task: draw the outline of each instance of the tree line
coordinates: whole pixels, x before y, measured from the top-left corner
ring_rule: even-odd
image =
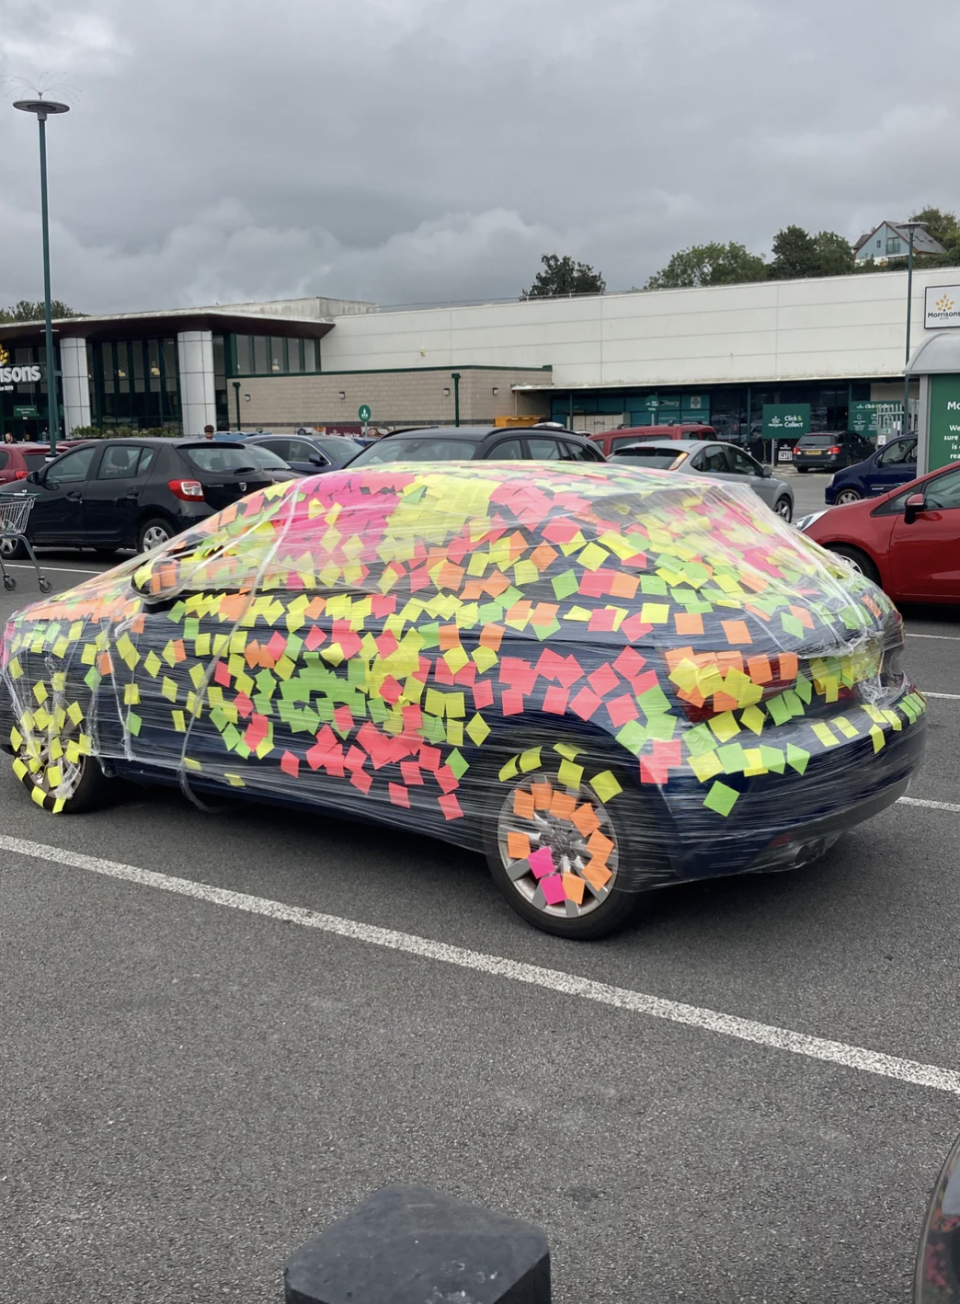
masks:
[[[20,300],[16,304],[0,310],[0,324],[20,322],[25,323],[43,321],[45,316],[45,306],[43,302]],[[74,310],[60,300],[54,299],[51,303],[51,313],[53,319],[59,319],[77,317],[86,315]]]
[[[809,232],[798,225],[789,225],[774,235],[770,262],[736,242],[699,244],[675,253],[664,267],[649,278],[643,289],[652,290],[832,276],[856,273],[903,270],[907,265],[907,256],[876,263],[873,258],[857,261],[851,243],[842,234],[831,231]],[[587,264],[553,254],[542,256],[543,268],[530,288],[522,293],[523,299],[605,293],[604,277]],[[960,267],[960,223],[954,213],[927,206],[908,220],[923,223],[927,232],[945,248],[944,254],[923,255],[923,267]]]

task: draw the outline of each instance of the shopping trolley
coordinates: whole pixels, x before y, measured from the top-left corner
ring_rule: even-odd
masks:
[[[36,570],[39,588],[42,593],[48,593],[52,587],[51,581],[41,573],[38,559],[26,534],[27,523],[35,501],[34,496],[27,494],[23,496],[0,495],[0,571],[5,589],[11,591],[17,589],[17,579],[7,573],[4,563],[5,558],[16,554],[18,550],[3,545],[18,544],[25,548]]]

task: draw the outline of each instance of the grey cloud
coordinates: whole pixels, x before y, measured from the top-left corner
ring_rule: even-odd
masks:
[[[2,0],[4,33],[0,75],[36,77],[49,69],[78,89],[72,113],[49,127],[55,294],[90,311],[316,293],[400,303],[515,295],[534,275],[542,251],[570,252],[602,268],[611,289],[639,285],[678,248],[695,241],[737,239],[763,252],[776,229],[790,222],[856,235],[874,222],[928,202],[960,208],[960,181],[944,165],[960,112],[946,54],[960,40],[960,9],[954,0],[926,0],[923,25],[906,23],[896,0],[804,0],[589,0],[288,0],[268,7],[252,0],[169,0],[159,8],[107,0]],[[0,128],[5,183],[0,196],[0,300],[39,296],[36,138],[30,121],[2,110]]]

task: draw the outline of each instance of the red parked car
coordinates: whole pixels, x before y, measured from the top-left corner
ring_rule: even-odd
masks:
[[[881,497],[839,506],[801,518],[796,525],[811,538],[844,558],[879,585],[896,602],[960,603],[960,461],[913,481]]]
[[[599,444],[605,456],[610,457],[615,445],[632,444],[651,439],[658,440],[668,439],[673,440],[690,439],[717,440],[716,430],[711,426],[696,424],[678,424],[629,427],[599,432],[589,436],[592,442]]]
[[[50,448],[49,443],[23,442],[8,444],[0,444],[0,484],[26,479],[28,472],[42,469]]]

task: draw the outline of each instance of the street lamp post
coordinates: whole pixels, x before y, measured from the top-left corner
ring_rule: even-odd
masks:
[[[451,377],[454,383],[455,427],[460,427],[460,387],[461,373],[451,373]]]
[[[901,434],[907,434],[909,425],[909,377],[907,369],[910,360],[912,303],[912,288],[914,257],[914,239],[916,231],[924,229],[924,223],[916,221],[898,223],[898,229],[909,231],[908,254],[908,278],[906,324],[906,339],[904,381],[903,414],[901,424]]]
[[[35,99],[14,101],[14,108],[37,115],[39,128],[42,235],[44,286],[46,361],[47,378],[49,436],[51,453],[55,455],[60,426],[56,372],[54,356],[51,307],[48,213],[45,126],[47,116],[68,113],[69,105],[39,97]]]
[[[237,426],[238,431],[242,430],[242,426],[240,402],[240,393],[241,385],[239,381],[232,381],[235,399]]]

